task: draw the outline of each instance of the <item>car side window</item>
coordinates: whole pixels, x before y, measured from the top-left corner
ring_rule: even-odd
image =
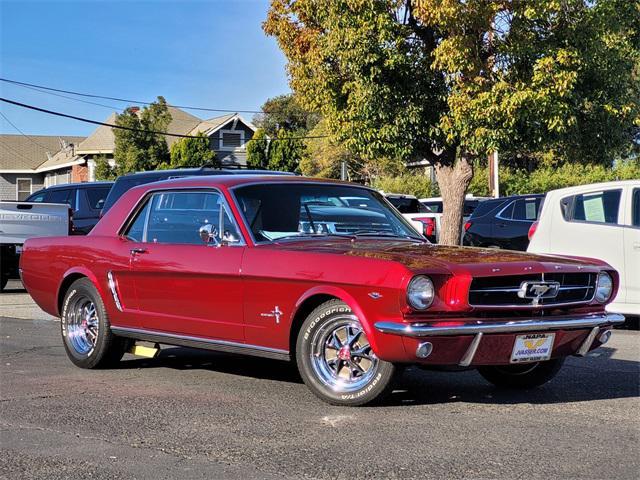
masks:
[[[175,244],[187,244],[202,245],[206,243],[203,239],[201,230],[207,227],[212,242],[228,244],[242,244],[242,239],[238,229],[220,193],[199,191],[195,192],[181,191],[183,192],[160,192],[153,194],[144,207],[137,214],[126,235],[131,240],[154,243]]]
[[[65,203],[72,207],[72,209],[75,209],[75,191],[71,189],[59,189],[57,190],[52,190],[49,194],[48,199],[48,203],[56,203],[61,204]]]
[[[528,198],[517,200],[514,204],[512,219],[516,220],[527,221],[535,221],[538,217],[538,213],[540,202],[540,198]]]
[[[610,224],[618,224],[618,215],[621,196],[621,190],[609,190],[605,191],[591,192],[577,195],[563,199],[565,219],[569,221],[577,221]]]
[[[101,210],[103,206],[111,187],[106,187],[104,188],[91,188],[86,190],[86,197],[90,208],[94,210]]]
[[[633,189],[632,206],[632,225],[640,228],[640,189]]]
[[[511,202],[498,213],[497,217],[507,220],[513,219],[512,218],[515,202]]]
[[[47,191],[44,191],[33,195],[26,201],[38,203],[44,202],[46,195]]]
[[[140,209],[132,223],[130,225],[125,235],[126,238],[132,241],[138,242],[142,242],[144,238],[145,226],[147,219],[150,203],[149,199],[145,203],[144,207]]]

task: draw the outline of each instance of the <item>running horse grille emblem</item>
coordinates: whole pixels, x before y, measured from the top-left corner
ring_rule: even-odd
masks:
[[[528,298],[532,299],[532,305],[537,307],[542,299],[553,298],[557,297],[560,287],[560,283],[551,281],[538,281],[536,282],[522,282],[518,292],[518,297],[523,298]]]

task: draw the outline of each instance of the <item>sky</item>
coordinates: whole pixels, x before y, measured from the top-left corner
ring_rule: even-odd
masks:
[[[265,35],[260,27],[268,9],[268,0],[101,1],[96,0],[56,1],[0,0],[0,77],[59,89],[152,102],[160,94],[171,104],[224,109],[230,111],[259,109],[267,98],[289,92],[285,70],[285,59],[273,38]],[[121,111],[128,104],[107,100],[87,99],[107,106],[90,105],[0,82],[0,97],[103,122],[114,111]],[[0,102],[0,111],[25,134],[88,136],[96,126],[27,110]],[[18,133],[5,119],[0,117],[0,133]],[[189,111],[202,119],[223,114]],[[240,114],[251,121],[252,114]]]

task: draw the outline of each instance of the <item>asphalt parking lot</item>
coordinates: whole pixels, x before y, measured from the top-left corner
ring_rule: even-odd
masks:
[[[82,371],[68,362],[59,337],[59,323],[38,309],[15,282],[8,293],[0,294],[0,478],[91,478],[95,479],[138,478],[299,478],[340,479],[402,478],[601,479],[639,479],[640,466],[640,331],[617,331],[608,345],[582,359],[570,357],[560,375],[551,383],[530,393],[495,390],[474,372],[452,373],[408,369],[399,388],[383,406],[352,409],[329,406],[314,398],[287,363],[168,347],[154,361],[126,356],[118,370]]]

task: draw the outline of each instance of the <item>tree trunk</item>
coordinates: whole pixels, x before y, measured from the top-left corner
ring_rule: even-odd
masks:
[[[464,200],[466,191],[473,177],[473,167],[468,156],[464,154],[459,154],[453,164],[444,165],[439,163],[435,164],[436,177],[440,190],[443,202],[443,213],[439,238],[439,243],[449,245],[460,245]]]

